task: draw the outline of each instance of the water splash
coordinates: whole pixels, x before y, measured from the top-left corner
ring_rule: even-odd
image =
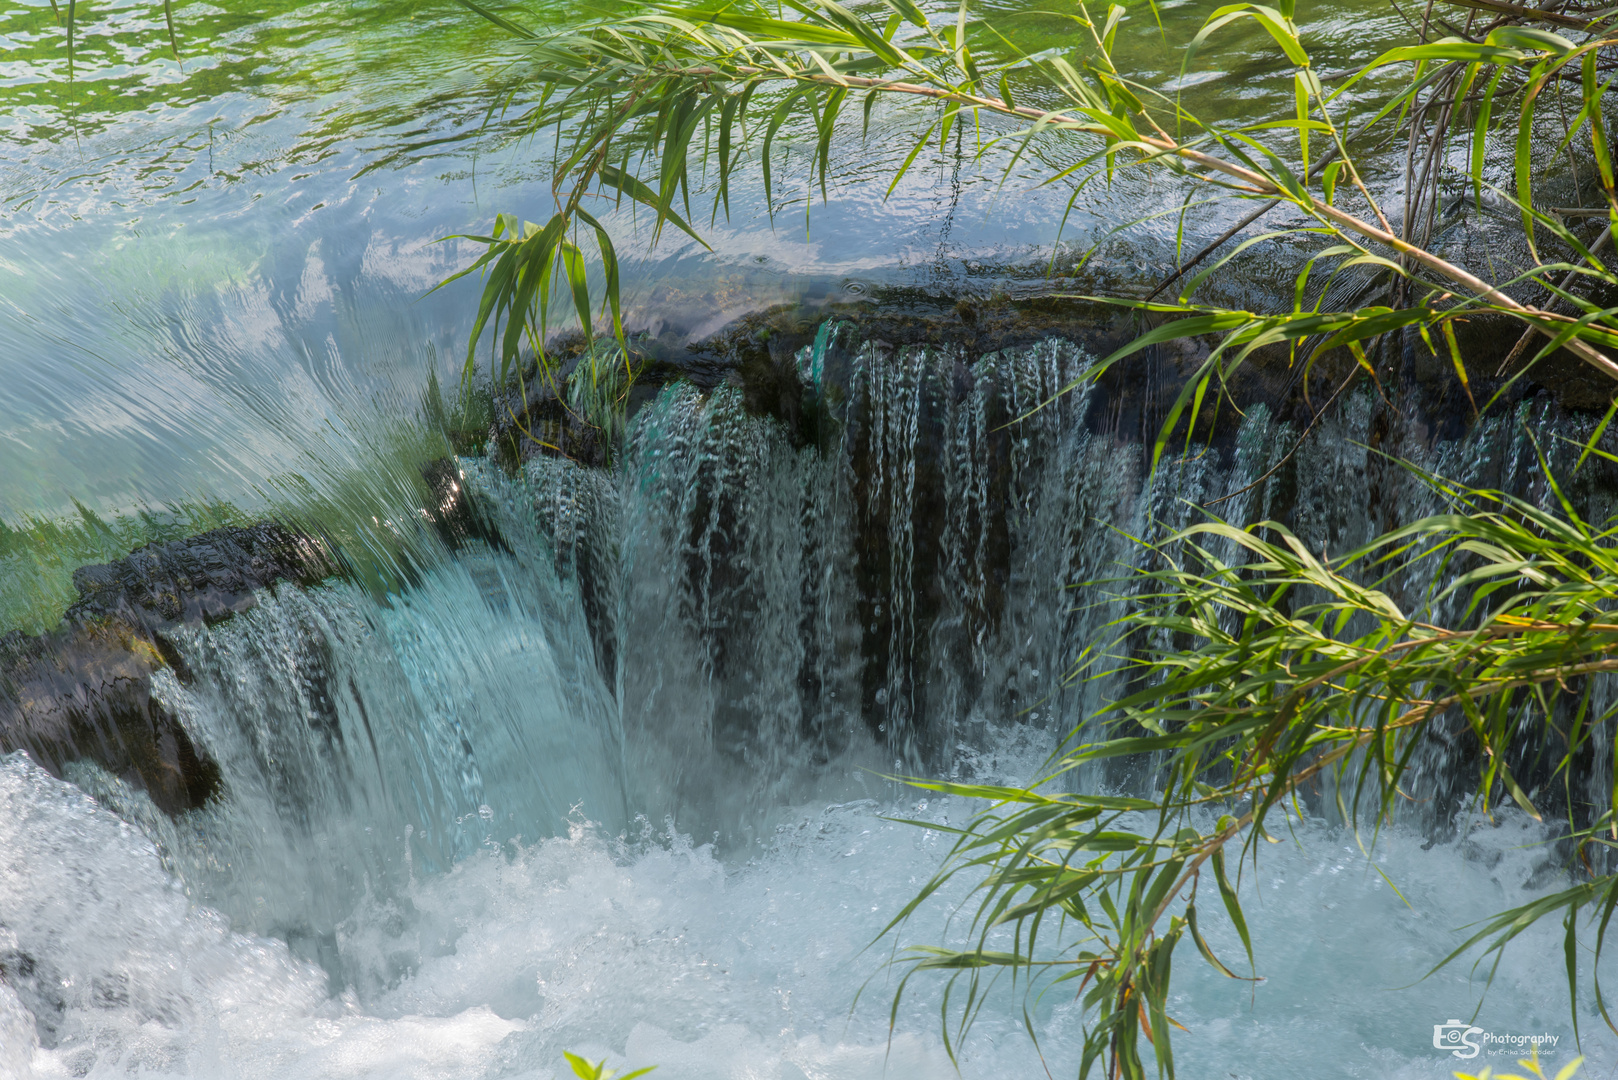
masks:
[[[557,1077],[564,1048],[678,1078],[935,1077],[951,1070],[936,1028],[941,984],[914,982],[890,1035],[884,953],[860,951],[933,868],[948,837],[883,819],[894,811],[945,826],[970,810],[953,798],[899,806],[868,801],[803,809],[781,821],[751,860],[726,864],[687,837],[650,830],[616,841],[589,827],[503,853],[478,852],[443,874],[419,877],[391,903],[365,902],[341,928],[342,948],[373,968],[409,955],[412,972],[387,987],[328,996],[326,974],[277,941],[233,931],[218,913],[188,902],[148,841],[81,793],[15,756],[0,762],[0,909],[8,912],[0,965],[26,954],[49,966],[55,998],[23,1000],[14,982],[0,991],[1,1058],[18,1077],[143,1075],[328,1079],[360,1077]],[[1242,886],[1264,982],[1249,986],[1221,978],[1194,959],[1181,964],[1172,1011],[1188,1030],[1176,1038],[1180,1058],[1214,1073],[1283,1078],[1313,1071],[1345,1077],[1437,1079],[1458,1063],[1431,1045],[1432,1024],[1471,1013],[1478,991],[1461,967],[1403,986],[1456,942],[1455,925],[1538,894],[1529,852],[1538,827],[1509,815],[1458,844],[1425,850],[1419,835],[1394,828],[1379,843],[1376,861],[1411,903],[1402,902],[1345,837],[1320,822],[1296,821],[1297,841],[1263,853],[1264,876],[1244,875]],[[1559,928],[1536,927],[1507,955],[1476,1023],[1490,1030],[1555,1032],[1568,1060],[1572,1038],[1562,1000]],[[1023,1030],[1022,995],[1000,988],[987,1003],[959,1061],[966,1078],[1026,1076],[1042,1067]],[[1080,1015],[1063,994],[1031,1002],[1046,1062],[1065,1067],[1078,1059]],[[1000,741],[976,763],[985,778],[1010,779],[1037,760],[1037,746]],[[911,923],[907,941],[956,940],[944,919],[962,896],[953,891]],[[1587,1075],[1618,1064],[1585,1003]],[[1234,931],[1210,919],[1204,930],[1219,956],[1240,956]],[[864,1002],[850,1014],[852,991],[868,978]]]
[[[555,616],[576,609],[543,590],[560,588],[553,575],[533,574],[509,556],[486,550],[466,553],[423,576],[415,588],[384,605],[346,583],[305,591],[287,586],[261,593],[256,608],[215,628],[190,627],[173,635],[190,677],[184,685],[167,669],[155,678],[156,694],[219,763],[224,783],[221,799],[176,821],[95,767],[81,764],[72,777],[152,835],[192,896],[223,911],[238,928],[288,938],[342,982],[389,982],[401,974],[344,969],[334,939],[336,928],[362,899],[388,903],[416,874],[440,872],[480,848],[557,834],[580,805],[602,822],[627,822],[620,739],[610,695],[588,658],[569,651],[585,634]]]
[[[938,862],[942,834],[887,823],[884,812],[961,821],[961,803],[908,807],[880,772],[921,767],[979,780],[1030,780],[1059,734],[1082,722],[1115,686],[1065,681],[1067,667],[1128,604],[1127,575],[1159,557],[1152,545],[1213,507],[1234,520],[1288,516],[1310,549],[1342,550],[1395,521],[1444,508],[1443,496],[1365,447],[1373,444],[1460,479],[1551,499],[1522,423],[1538,405],[1445,442],[1366,397],[1350,399],[1305,440],[1255,407],[1227,445],[1148,468],[1142,447],[1116,435],[1104,390],[1071,386],[1091,361],[1076,345],[1055,341],[968,361],[949,349],[879,347],[830,328],[798,360],[813,437],[748,411],[744,389],[671,387],[637,415],[616,474],[541,456],[510,476],[481,458],[455,466],[489,515],[492,535],[437,554],[393,593],[342,582],[261,592],[251,612],[174,635],[188,679],[161,672],[154,690],[222,768],[224,799],[173,822],[116,780],[84,765],[68,787],[14,756],[1,764],[0,880],[0,1063],[18,1073],[352,1076],[546,1075],[563,1047],[663,1062],[669,1074],[810,1075],[938,1074],[948,1060],[933,1033],[937,987],[921,990],[888,1052],[885,1010],[843,1019],[853,986],[876,970],[859,952]],[[1328,822],[1298,822],[1304,847],[1270,855],[1259,949],[1276,981],[1244,1007],[1219,980],[1190,973],[1176,1007],[1197,1058],[1239,1075],[1294,1075],[1310,1046],[1350,1074],[1435,1075],[1421,1027],[1470,1010],[1473,988],[1447,974],[1393,1008],[1383,975],[1453,947],[1455,925],[1553,887],[1534,829],[1451,814],[1458,842],[1424,851],[1422,834],[1394,830],[1377,857],[1414,906],[1404,909]],[[996,999],[963,1066],[968,1076],[1024,1075],[1036,1068],[1014,1001]],[[1511,1000],[1558,1001],[1560,969],[1536,937],[1505,973]],[[1458,807],[1457,759],[1437,745],[1419,759],[1413,778]],[[1076,1053],[1078,1014],[1054,1002],[1038,1010],[1048,1053]],[[1576,480],[1579,505],[1613,505],[1597,477]],[[1560,1010],[1497,1016],[1554,1027]],[[944,936],[942,917],[913,929],[917,942]]]
[[[728,384],[705,396],[683,383],[670,387],[637,414],[618,478],[549,456],[532,457],[514,478],[465,462],[469,483],[498,511],[502,536],[517,537],[577,590],[586,611],[601,672],[615,688],[639,809],[746,839],[749,818],[857,765],[883,772],[949,770],[955,753],[1007,725],[1032,724],[1050,743],[1093,713],[1113,687],[1070,680],[1072,665],[1122,611],[1128,590],[1093,584],[1125,575],[1150,554],[1130,537],[1151,537],[1195,517],[1194,503],[1231,492],[1238,510],[1264,505],[1270,490],[1258,481],[1278,456],[1284,430],[1256,408],[1230,462],[1210,456],[1172,463],[1147,481],[1140,449],[1095,430],[1088,353],[1071,342],[1053,340],[968,361],[955,349],[885,347],[853,340],[847,328],[828,323],[795,361],[810,424],[795,429],[748,411],[746,389]]]

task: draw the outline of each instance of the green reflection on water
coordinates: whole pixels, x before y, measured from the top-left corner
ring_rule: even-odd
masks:
[[[66,24],[46,1],[0,8],[0,127],[17,143],[51,143],[83,137],[135,113],[189,108],[235,92],[262,96],[269,116],[293,101],[331,98],[326,124],[311,134],[306,149],[311,165],[320,161],[324,139],[366,135],[470,102],[486,105],[523,80],[508,35],[453,2],[264,3],[223,7],[202,3],[175,5],[181,58],[172,56],[160,2],[117,0],[107,5],[79,5],[70,81]],[[1221,32],[1182,75],[1182,49],[1216,5],[1208,0],[1183,0],[1152,6],[1137,2],[1122,29],[1114,57],[1121,69],[1146,86],[1183,90],[1183,102],[1192,112],[1225,122],[1290,108],[1286,62],[1256,23],[1242,22]],[[1298,11],[1319,71],[1356,63],[1408,32],[1403,21],[1383,0],[1340,0]],[[1023,0],[985,4],[977,9],[1015,47],[1034,56],[1061,54],[1082,62],[1085,37],[1072,19],[1078,6]],[[514,20],[539,30],[612,13],[633,5],[554,3],[503,7]],[[1008,51],[986,34],[975,47],[988,57]],[[379,152],[401,152],[408,140]]]
[[[338,188],[373,171],[379,205],[396,200],[404,174],[423,159],[460,158],[427,175],[466,210],[449,214],[450,228],[477,228],[487,217],[466,193],[488,173],[473,173],[473,155],[506,146],[507,190],[536,194],[549,142],[512,144],[523,96],[505,116],[489,110],[524,85],[504,34],[452,2],[180,4],[174,10],[182,57],[172,58],[160,2],[133,0],[79,7],[70,82],[66,33],[47,0],[0,7],[0,237],[17,241],[10,257],[0,248],[0,319],[38,320],[81,334],[62,349],[45,333],[37,355],[0,357],[0,373],[49,369],[25,408],[7,409],[9,388],[0,386],[1,455],[10,479],[0,478],[0,628],[47,626],[70,599],[72,568],[121,556],[135,546],[270,512],[343,536],[380,588],[395,580],[398,539],[383,526],[419,495],[419,466],[446,448],[436,432],[412,415],[405,386],[430,374],[429,348],[380,357],[348,349],[330,404],[342,430],[321,417],[300,428],[280,401],[211,411],[224,373],[272,396],[288,368],[249,357],[164,351],[205,326],[162,327],[213,317],[215,295],[276,296],[263,267],[281,236]],[[93,391],[107,400],[193,375],[205,386],[193,393],[215,430],[188,430],[143,401],[116,422],[174,446],[180,459],[203,463],[219,446],[242,451],[217,472],[243,478],[228,490],[190,479],[173,485],[196,496],[161,494],[166,458],[144,466],[116,453],[83,453],[84,428],[57,424]],[[1183,83],[1186,107],[1223,121],[1280,114],[1290,108],[1290,81],[1266,37],[1242,23],[1196,59]],[[1211,1],[1160,4],[1162,27],[1145,4],[1134,4],[1117,52],[1121,65],[1143,83],[1168,86],[1181,75],[1179,49],[1215,6]],[[1299,12],[1321,67],[1361,62],[1406,28],[1381,0],[1347,0]],[[745,233],[730,246],[726,267],[702,266],[718,283],[650,290],[649,312],[660,291],[719,322],[780,282],[778,270],[753,271],[738,246],[759,243]],[[1080,58],[1080,33],[1060,4],[1023,0],[982,9],[1020,50]],[[1109,207],[1178,201],[1178,191],[1130,180],[1116,192],[1089,195],[1086,210],[1105,218]],[[558,3],[501,9],[536,29],[612,12],[613,6]],[[852,150],[841,178],[849,190],[894,164],[891,146]],[[55,504],[98,507],[57,517],[5,506],[7,490],[44,505],[39,488],[55,488]],[[243,451],[268,431],[306,446],[307,468],[279,455]],[[356,215],[326,229],[327,249],[363,241]],[[855,235],[857,214],[841,233],[818,226],[817,241],[831,249]],[[289,209],[301,184],[321,193],[309,208]],[[946,185],[948,155],[939,155],[930,175]],[[904,214],[895,204],[880,204],[873,212]],[[500,205],[541,217],[543,208]],[[60,375],[76,363],[86,375]]]
[[[73,571],[83,565],[109,562],[144,544],[181,538],[224,525],[246,523],[228,504],[197,504],[142,512],[105,519],[80,505],[78,517],[46,520],[24,520],[10,525],[0,520],[0,634],[13,629],[36,634],[58,624],[62,611],[78,597],[71,580]]]
[[[431,499],[422,475],[424,467],[452,452],[448,439],[430,416],[404,419],[380,444],[369,448],[374,456],[371,468],[320,476],[286,473],[269,477],[247,511],[229,502],[201,498],[104,516],[77,502],[75,515],[50,518],[25,517],[9,522],[0,517],[0,634],[16,629],[32,635],[58,626],[63,611],[79,597],[71,579],[77,567],[114,561],[143,546],[182,539],[225,526],[243,526],[268,517],[324,539],[339,556],[345,576],[382,600],[405,587],[414,571],[438,557],[437,542],[420,511]]]
[[[226,8],[200,2],[174,6],[181,51],[177,62],[170,50],[160,2],[118,0],[108,5],[78,5],[70,81],[66,25],[46,2],[0,8],[0,110],[9,135],[20,142],[81,138],[136,112],[187,108],[231,93],[250,92],[263,97],[269,113],[293,101],[337,94],[328,135],[394,123],[413,105],[419,110],[486,83],[504,36],[454,4],[381,2],[233,4]]]

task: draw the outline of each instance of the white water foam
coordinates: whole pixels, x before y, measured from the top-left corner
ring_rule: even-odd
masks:
[[[799,809],[752,858],[725,863],[681,835],[607,839],[582,823],[565,837],[473,855],[447,873],[416,881],[401,900],[363,904],[339,930],[339,948],[357,963],[405,957],[412,972],[362,1002],[352,991],[329,997],[325,972],[294,957],[283,942],[235,934],[217,912],[188,902],[148,841],[76,788],[48,777],[19,754],[0,761],[0,958],[11,986],[0,986],[0,1073],[18,1077],[544,1078],[565,1075],[564,1048],[631,1066],[658,1064],[660,1080],[945,1077],[953,1071],[937,1029],[941,979],[915,980],[890,1040],[887,1023],[893,976],[882,968],[892,941],[865,948],[939,862],[944,834],[885,820],[875,801]],[[1533,827],[1508,817],[1473,829],[1465,842],[1425,849],[1415,835],[1384,833],[1374,856],[1403,901],[1344,836],[1321,825],[1301,824],[1295,842],[1267,848],[1243,885],[1262,983],[1232,983],[1183,948],[1171,1012],[1187,1028],[1174,1043],[1181,1075],[1238,1078],[1313,1076],[1439,1078],[1467,1065],[1432,1047],[1432,1024],[1471,1016],[1481,988],[1460,964],[1410,984],[1460,940],[1456,927],[1555,886],[1527,884],[1539,862]],[[1558,1034],[1558,1064],[1573,1055],[1559,927],[1534,928],[1510,950],[1474,1023],[1490,1032]],[[999,995],[984,1012],[959,1058],[964,1077],[1029,1077],[1044,1071],[1022,1028],[1022,993]],[[1075,1075],[1082,1037],[1080,1012],[1064,994],[1030,1003],[1052,1075]],[[1579,1009],[1589,1076],[1607,1076],[1618,1063],[1613,1040],[1585,1000]],[[966,804],[938,799],[886,810],[959,824]],[[912,920],[905,941],[942,941],[948,902]],[[1205,913],[1211,946],[1235,968],[1241,948],[1231,927]]]
[[[0,760],[0,1074],[21,1076],[366,1077],[554,1077],[568,1048],[673,1077],[944,1077],[954,1071],[937,1026],[943,980],[918,977],[889,1034],[891,939],[866,948],[940,862],[945,835],[884,821],[885,811],[960,823],[969,808],[953,800],[885,805],[855,795],[899,796],[854,764],[886,769],[903,741],[870,729],[910,686],[926,689],[942,768],[970,765],[974,779],[1029,777],[1049,739],[1096,703],[1041,699],[1097,625],[1072,616],[1063,589],[1117,561],[1101,519],[1127,524],[1144,499],[1164,521],[1180,495],[1243,489],[1279,445],[1268,421],[1250,421],[1228,477],[1194,461],[1142,494],[1111,447],[1045,410],[1049,431],[1011,453],[1017,539],[1001,630],[965,633],[986,588],[986,397],[945,413],[952,449],[932,659],[905,675],[891,664],[917,640],[913,537],[892,522],[913,515],[917,438],[904,411],[873,414],[867,472],[884,478],[856,507],[841,485],[855,467],[827,466],[720,394],[706,401],[677,388],[643,415],[636,469],[620,489],[562,463],[531,461],[520,480],[481,478],[508,547],[468,547],[383,604],[349,583],[264,593],[257,608],[218,627],[175,633],[194,682],[159,675],[155,690],[223,767],[225,796],[174,823],[87,765],[72,788],[17,757]],[[1559,887],[1529,826],[1508,814],[1429,850],[1414,832],[1384,832],[1372,870],[1351,839],[1319,823],[1298,824],[1299,843],[1267,848],[1243,882],[1262,983],[1231,982],[1184,949],[1172,1003],[1180,1074],[1190,1077],[1447,1077],[1463,1063],[1432,1047],[1433,1025],[1472,1017],[1483,985],[1461,964],[1415,982],[1466,936],[1458,927]],[[1056,993],[1028,1003],[1045,1062],[1024,1033],[1021,993],[992,999],[959,1055],[968,1078],[1075,1074],[1084,1018]],[[1475,1023],[1494,1034],[1557,1034],[1559,1061],[1572,1055],[1559,926],[1529,931],[1509,952]],[[1353,460],[1312,462],[1300,528],[1311,545],[1349,541],[1369,526]],[[867,524],[894,619],[863,624],[848,546]],[[1046,349],[1010,365],[1005,383],[1030,402],[1082,357]],[[944,901],[914,918],[902,941],[933,944],[965,930]],[[1585,999],[1579,1013],[1594,1076],[1618,1065],[1614,1042]],[[1238,969],[1242,946],[1206,895],[1200,907],[1214,950]],[[927,357],[910,353],[859,376],[911,388]],[[676,826],[614,835],[636,810],[677,815]],[[598,559],[591,595],[607,634],[588,624],[581,564]],[[862,686],[860,640],[870,643],[878,680]],[[606,830],[566,817],[576,799]],[[700,843],[723,825],[725,855]],[[1034,700],[1058,718],[1019,715]],[[1267,513],[1254,492],[1241,517]]]

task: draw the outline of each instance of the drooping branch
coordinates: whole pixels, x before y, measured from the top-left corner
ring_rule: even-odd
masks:
[[[1397,252],[1525,322],[1548,339],[1558,335],[1548,324],[1565,323],[1567,317],[1522,303],[1458,265],[1408,241],[1380,225],[1367,222],[1303,190],[1289,191],[1263,174],[1160,135],[1139,134],[1132,140],[1120,140],[1114,128],[1061,111],[1040,109],[1009,103],[1001,98],[903,80],[744,64],[728,69],[711,66],[653,68],[647,74],[658,79],[727,80],[740,82],[787,81],[944,101],[1008,117],[1033,121],[1040,128],[1102,137],[1119,149],[1140,149],[1147,158],[1168,157],[1224,175],[1239,182],[1250,196],[1288,201],[1313,216]],[[1566,348],[1606,376],[1618,383],[1618,362],[1575,335],[1563,343]]]

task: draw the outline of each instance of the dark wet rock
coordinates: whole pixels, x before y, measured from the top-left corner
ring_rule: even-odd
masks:
[[[740,387],[750,412],[779,419],[800,446],[825,443],[828,416],[798,375],[797,358],[828,321],[849,327],[845,339],[887,350],[926,346],[949,354],[965,369],[987,354],[1060,337],[1101,358],[1126,345],[1156,324],[1114,306],[1050,295],[945,297],[891,288],[844,301],[782,305],[742,316],[705,339],[688,342],[642,334],[629,337],[636,376],[627,399],[630,417],[671,382],[686,381],[705,393],[724,383]],[[1471,385],[1460,384],[1446,349],[1434,355],[1415,333],[1379,352],[1378,375],[1390,393],[1403,386],[1407,404],[1427,416],[1427,425],[1447,438],[1459,435],[1473,420],[1472,407],[1505,388],[1503,407],[1542,393],[1573,411],[1604,410],[1613,393],[1605,377],[1562,350],[1513,383],[1525,360],[1501,367],[1520,333],[1520,324],[1481,315],[1456,327]],[[1112,366],[1098,381],[1090,424],[1120,440],[1149,444],[1185,384],[1200,368],[1218,339],[1205,337],[1157,343]],[[532,364],[496,401],[489,433],[500,459],[510,468],[537,454],[565,456],[588,465],[604,465],[613,451],[599,430],[577,418]],[[1346,381],[1360,380],[1363,371],[1346,349],[1335,350],[1307,364],[1287,346],[1275,346],[1253,353],[1227,383],[1229,391],[1242,408],[1263,403],[1277,420],[1306,427]],[[1240,423],[1239,412],[1209,409],[1196,436],[1203,442],[1232,437]],[[582,340],[557,342],[560,384],[584,350]]]
[[[1512,398],[1530,397],[1543,392],[1567,410],[1604,412],[1612,400],[1615,388],[1610,378],[1563,348],[1529,367],[1529,363],[1548,341],[1544,336],[1535,334],[1516,358],[1510,356],[1524,332],[1524,325],[1504,316],[1483,314],[1455,324],[1458,344],[1465,361],[1473,391],[1481,405],[1510,378],[1521,376]],[[1441,344],[1436,354],[1419,345],[1417,335],[1411,335],[1411,375],[1422,384],[1428,396],[1458,399],[1456,405],[1467,405],[1465,392],[1454,375],[1453,362]]]
[[[723,380],[743,387],[752,412],[777,417],[806,444],[817,441],[817,420],[802,394],[796,369],[796,354],[812,344],[827,318],[849,325],[848,340],[893,350],[922,345],[951,353],[963,370],[987,354],[1058,338],[1076,343],[1100,359],[1121,348],[1157,324],[1117,307],[1057,296],[969,296],[958,298],[889,290],[857,302],[824,305],[813,310],[787,305],[746,316],[701,343],[684,346],[684,358],[665,351],[658,357],[665,378],[684,377],[705,391]],[[1543,394],[1570,412],[1604,412],[1614,396],[1611,381],[1563,349],[1523,371],[1545,341],[1540,337],[1508,367],[1505,362],[1522,333],[1522,323],[1482,314],[1455,326],[1469,381],[1464,387],[1441,340],[1435,353],[1412,331],[1373,355],[1384,390],[1419,415],[1436,437],[1457,438],[1474,422],[1473,403],[1481,407],[1502,390],[1499,410]],[[1164,342],[1144,349],[1115,364],[1098,381],[1089,424],[1125,441],[1150,443],[1186,381],[1194,377],[1219,339],[1209,336]],[[1227,384],[1240,407],[1263,404],[1277,420],[1305,427],[1329,405],[1338,386],[1363,380],[1363,370],[1345,348],[1331,351],[1305,364],[1308,349],[1274,346],[1254,352]],[[1233,435],[1241,416],[1227,409],[1218,414],[1224,427],[1197,433],[1203,439]]]
[[[309,586],[334,572],[335,567],[321,542],[271,521],[244,528],[224,527],[183,540],[145,546],[110,564],[80,567],[72,577],[81,597],[65,611],[64,620],[75,623],[115,617],[153,632],[182,623],[214,623],[254,606],[253,591],[283,580]]]
[[[547,376],[533,363],[494,397],[489,435],[499,460],[511,468],[540,453],[564,457],[592,466],[606,466],[612,459],[615,448],[610,437],[578,414],[565,399],[567,381],[584,356],[582,339],[560,342],[551,356],[556,366],[554,377]],[[637,354],[635,361],[644,371],[648,366],[644,356]],[[641,389],[635,402],[643,401],[650,386]],[[650,382],[662,385],[654,376]]]
[[[634,333],[628,339],[635,376],[628,395],[627,415],[631,417],[672,382],[684,381],[707,393],[723,383],[742,387],[750,412],[779,418],[802,446],[822,441],[826,419],[797,374],[797,353],[813,343],[826,320],[850,323],[857,338],[890,346],[937,345],[959,350],[968,362],[988,353],[1061,335],[1095,350],[1109,351],[1127,338],[1127,331],[1115,325],[1114,311],[1091,303],[1036,298],[1017,301],[1001,296],[955,300],[906,291],[889,290],[846,300],[781,305],[743,315],[701,341],[684,341],[671,334]],[[495,398],[490,433],[498,459],[510,468],[538,454],[564,456],[588,465],[604,465],[613,451],[600,430],[582,421],[556,393],[584,352],[581,338],[554,342],[558,378],[547,380],[532,363]]]
[[[158,807],[173,815],[202,804],[214,793],[219,780],[217,767],[199,751],[181,724],[151,697],[151,675],[166,663],[151,637],[127,623],[107,618],[31,638],[16,632],[0,639],[0,751],[24,750],[40,765],[57,776],[72,762],[87,759],[145,789]]]
[[[821,440],[823,419],[802,389],[794,359],[828,320],[849,323],[856,339],[890,348],[928,346],[951,350],[967,365],[988,354],[1058,336],[1104,357],[1157,324],[1138,313],[1072,296],[1050,295],[1051,282],[1042,278],[1014,296],[1006,292],[938,294],[907,288],[880,288],[823,296],[739,314],[712,331],[718,320],[691,315],[687,334],[669,332],[658,318],[628,339],[636,373],[627,404],[630,416],[671,382],[685,381],[706,392],[725,382],[743,388],[750,411],[779,418],[804,446]],[[1415,394],[1413,405],[1443,437],[1455,437],[1473,421],[1473,409],[1504,389],[1503,407],[1543,394],[1574,412],[1604,411],[1614,396],[1610,380],[1563,349],[1522,371],[1545,341],[1536,337],[1524,354],[1506,363],[1524,327],[1503,316],[1480,314],[1454,323],[1470,386],[1462,385],[1443,341],[1430,350],[1413,330],[1381,352],[1378,377]],[[578,420],[532,364],[495,400],[489,434],[508,467],[539,454],[555,454],[596,466],[606,463],[612,451],[595,428]],[[1125,440],[1154,434],[1187,379],[1198,369],[1218,339],[1210,337],[1153,345],[1114,367],[1101,379],[1095,421]],[[1278,420],[1307,425],[1345,380],[1358,378],[1361,368],[1344,348],[1305,364],[1306,349],[1275,346],[1254,353],[1228,385],[1240,406],[1264,404]],[[1123,279],[1072,283],[1075,292],[1125,296],[1140,283]],[[560,385],[585,347],[577,338],[555,342]],[[1223,432],[1200,432],[1204,436],[1234,433],[1240,416],[1225,409]]]
[[[440,540],[451,550],[458,550],[471,541],[478,541],[500,550],[509,550],[493,518],[479,506],[454,458],[442,458],[429,463],[421,472],[429,493],[429,502],[424,509]]]
[[[70,763],[87,759],[146,791],[159,808],[172,815],[204,804],[219,788],[219,769],[195,744],[181,723],[152,696],[151,675],[169,665],[183,682],[191,677],[167,633],[187,623],[215,623],[254,606],[254,591],[284,580],[309,586],[336,571],[322,542],[271,522],[244,528],[222,528],[182,541],[148,545],[111,564],[81,567],[73,577],[81,597],[68,608],[58,629],[34,637],[15,631],[0,637],[0,752],[26,750],[36,763],[59,777]]]

